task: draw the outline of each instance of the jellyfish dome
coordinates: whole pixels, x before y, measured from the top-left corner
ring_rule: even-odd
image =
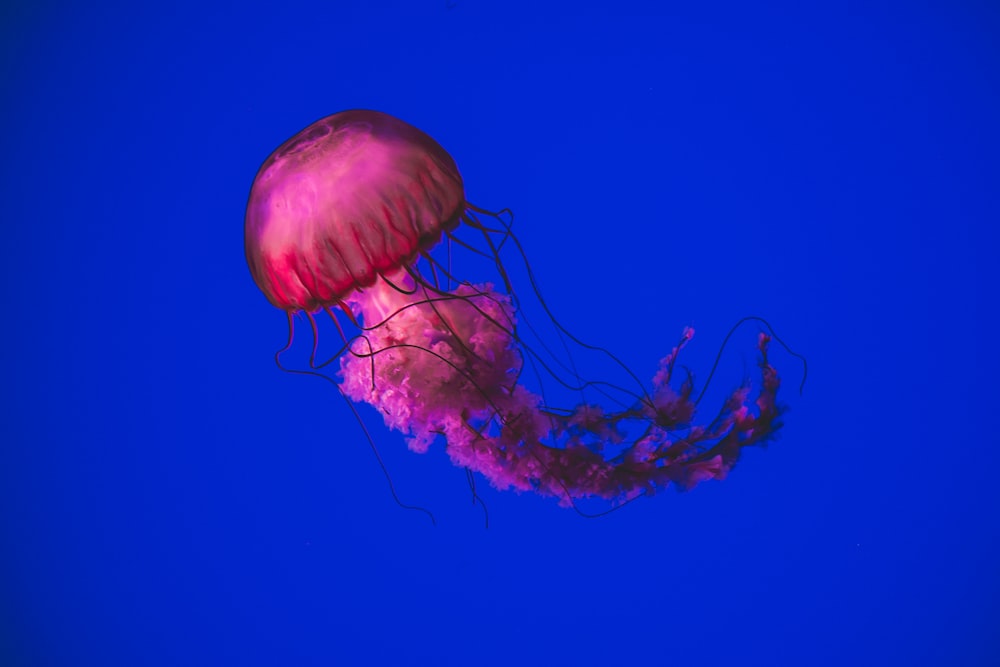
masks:
[[[688,327],[663,358],[649,385],[644,384],[611,353],[582,342],[551,316],[507,216],[468,204],[461,176],[452,157],[427,134],[385,113],[355,109],[320,119],[281,145],[261,166],[254,181],[246,211],[245,240],[247,263],[258,287],[272,304],[287,313],[290,339],[278,356],[291,348],[296,315],[305,316],[313,336],[307,374],[318,374],[336,359],[338,388],[348,399],[373,405],[389,427],[404,434],[410,449],[420,453],[441,441],[453,464],[484,476],[496,487],[553,496],[570,507],[580,498],[597,497],[619,504],[670,485],[688,489],[704,480],[724,478],[736,463],[743,448],[769,441],[780,427],[779,376],[768,360],[769,333],[758,336],[760,379],[737,386],[720,409],[701,425],[695,422],[698,405],[690,372],[673,384],[677,356],[694,334]],[[557,335],[580,350],[597,351],[620,366],[629,386],[583,378],[574,365],[552,357],[557,346],[530,338],[522,324],[525,315],[503,256],[509,249],[524,266],[528,281]],[[468,281],[452,273],[452,264],[432,252],[441,243],[484,260],[494,273],[489,280]],[[317,360],[317,314],[329,319],[344,342],[328,363]],[[567,407],[556,406],[530,377],[549,376],[581,398]],[[586,397],[596,389],[616,406],[610,409]]]
[[[453,160],[434,140],[419,130],[387,114],[371,111],[347,111],[319,120],[286,142],[267,159],[254,182],[246,215],[246,255],[255,282],[274,305],[284,310],[310,310],[337,303],[352,291],[371,286],[380,274],[395,271],[411,262],[418,253],[436,244],[443,233],[457,226],[465,206],[462,179]]]

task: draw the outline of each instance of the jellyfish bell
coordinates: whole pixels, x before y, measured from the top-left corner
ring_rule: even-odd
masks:
[[[587,379],[553,353],[553,347],[522,334],[523,309],[500,250],[505,246],[526,263],[521,245],[505,217],[468,204],[455,160],[427,134],[385,113],[357,110],[334,114],[310,125],[280,146],[262,165],[252,186],[245,222],[246,259],[256,284],[272,304],[287,313],[290,340],[278,357],[292,345],[295,314],[304,313],[314,336],[307,374],[318,374],[327,363],[315,360],[318,338],[315,314],[327,314],[340,332],[338,388],[346,398],[375,406],[388,426],[405,434],[410,449],[422,453],[440,439],[453,463],[484,476],[495,486],[557,497],[567,507],[588,496],[622,503],[669,485],[688,489],[705,480],[725,478],[745,447],[768,442],[780,428],[779,377],[767,358],[770,335],[761,333],[758,340],[760,378],[753,389],[747,382],[735,389],[715,416],[700,425],[694,421],[697,404],[691,375],[674,384],[677,356],[694,334],[689,328],[664,358],[648,387],[623,367],[631,387]],[[484,258],[495,270],[493,282],[464,280],[431,251],[444,237],[461,250]],[[582,396],[575,406],[555,407],[541,390],[529,386],[526,365]],[[530,287],[558,335],[581,350],[598,350],[575,337],[551,315],[526,265]],[[618,406],[611,410],[584,398],[589,389],[612,399]],[[474,242],[458,237],[461,230],[471,231]]]
[[[465,208],[463,183],[453,159],[435,141],[421,131],[389,115],[379,112],[354,110],[331,115],[310,125],[280,146],[262,165],[253,184],[247,208],[245,241],[247,261],[255,282],[272,304],[281,309],[310,311],[339,302],[350,293],[372,286],[381,273],[396,271],[439,241],[443,233],[456,227]]]

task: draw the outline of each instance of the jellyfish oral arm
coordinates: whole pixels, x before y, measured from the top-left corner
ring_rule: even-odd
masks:
[[[388,426],[407,434],[409,448],[422,453],[440,436],[453,463],[483,474],[496,488],[510,488],[558,497],[563,505],[590,496],[621,502],[672,484],[688,489],[703,481],[724,478],[738,460],[742,448],[768,440],[779,426],[775,397],[780,381],[767,360],[768,337],[762,334],[759,343],[762,383],[755,401],[746,385],[733,392],[717,415],[705,426],[692,425],[695,409],[690,378],[676,390],[670,385],[675,359],[694,331],[686,331],[680,344],[662,360],[648,396],[629,410],[609,413],[594,405],[580,405],[569,411],[556,412],[545,407],[541,398],[518,382],[523,361],[514,331],[515,315],[509,296],[496,292],[491,285],[464,285],[447,293],[416,282],[403,272],[349,298],[365,329],[340,362],[344,393],[379,410]],[[644,424],[641,434],[628,442],[617,426],[627,420]],[[603,455],[609,445],[621,450],[613,458]]]

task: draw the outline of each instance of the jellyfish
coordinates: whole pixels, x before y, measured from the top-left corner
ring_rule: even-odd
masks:
[[[610,352],[584,342],[561,325],[544,301],[508,211],[493,212],[469,204],[456,162],[436,141],[422,131],[388,114],[366,110],[339,112],[311,124],[276,149],[260,167],[252,186],[245,218],[245,257],[254,280],[269,302],[286,313],[290,337],[275,359],[292,347],[296,319],[308,321],[313,337],[307,374],[338,363],[335,382],[345,398],[374,407],[389,428],[402,433],[411,451],[424,452],[440,441],[453,464],[484,477],[497,488],[555,497],[560,505],[575,507],[578,500],[597,497],[618,506],[672,485],[682,489],[728,476],[744,448],[767,443],[780,430],[783,407],[776,401],[781,379],[767,357],[773,331],[758,333],[758,379],[740,383],[713,415],[697,423],[694,374],[680,371],[678,357],[695,332],[686,327],[646,385]],[[510,248],[524,263],[530,295],[536,295],[560,342],[548,344],[526,335],[522,301],[503,256]],[[628,385],[585,379],[572,361],[555,359],[559,348],[596,351],[621,368]],[[454,275],[452,251],[477,257],[493,270],[490,281]],[[534,376],[555,377],[561,387],[580,394],[581,400],[561,408],[530,382]],[[317,359],[320,316],[338,329],[341,343],[328,362]],[[449,248],[445,258],[433,251],[442,244]]]

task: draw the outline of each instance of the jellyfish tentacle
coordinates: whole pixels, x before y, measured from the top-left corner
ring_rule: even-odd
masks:
[[[532,291],[546,315],[558,330],[576,344],[583,348],[595,351],[606,356],[622,369],[625,373],[629,375],[639,388],[644,392],[646,387],[632,369],[608,349],[587,343],[576,336],[568,329],[555,316],[544,297],[522,244],[516,234],[508,228],[507,234],[515,246],[517,253],[525,268]],[[477,220],[471,218],[465,222],[474,228],[481,228]],[[504,266],[498,260],[499,266]]]
[[[641,387],[641,393],[627,389],[615,383],[601,380],[586,379],[570,369],[566,369],[564,364],[559,363],[579,384],[571,383],[555,370],[550,362],[531,345],[518,335],[515,326],[520,321],[512,317],[505,318],[513,323],[509,328],[476,305],[474,299],[471,304],[481,316],[508,334],[515,340],[518,347],[532,359],[542,365],[546,374],[567,389],[578,391],[592,386],[608,398],[615,397],[601,388],[606,388],[631,399],[641,400],[648,397],[645,387]],[[470,295],[487,298],[492,300],[507,299],[507,295],[502,295],[489,290],[489,284],[479,286],[463,282],[462,284],[471,290]],[[425,289],[439,295],[444,300],[460,299],[466,296],[456,296],[454,292],[446,292],[433,288],[429,283],[425,283]],[[558,357],[540,340],[543,350],[558,362]],[[419,305],[419,301],[401,307],[406,308]],[[599,351],[605,351],[604,348],[595,348]],[[524,318],[519,312],[517,318]]]
[[[281,356],[290,349],[294,338],[294,312],[288,311],[288,323],[289,331],[287,344],[277,351],[274,356],[275,365],[283,372],[287,374],[317,377],[333,385],[348,406],[360,426],[381,471],[386,479],[392,498],[400,508],[424,513],[430,518],[432,525],[436,525],[436,518],[431,511],[423,507],[403,502],[396,490],[395,484],[368,428],[362,419],[356,407],[338,383],[315,368],[309,370],[289,368],[282,363]]]

